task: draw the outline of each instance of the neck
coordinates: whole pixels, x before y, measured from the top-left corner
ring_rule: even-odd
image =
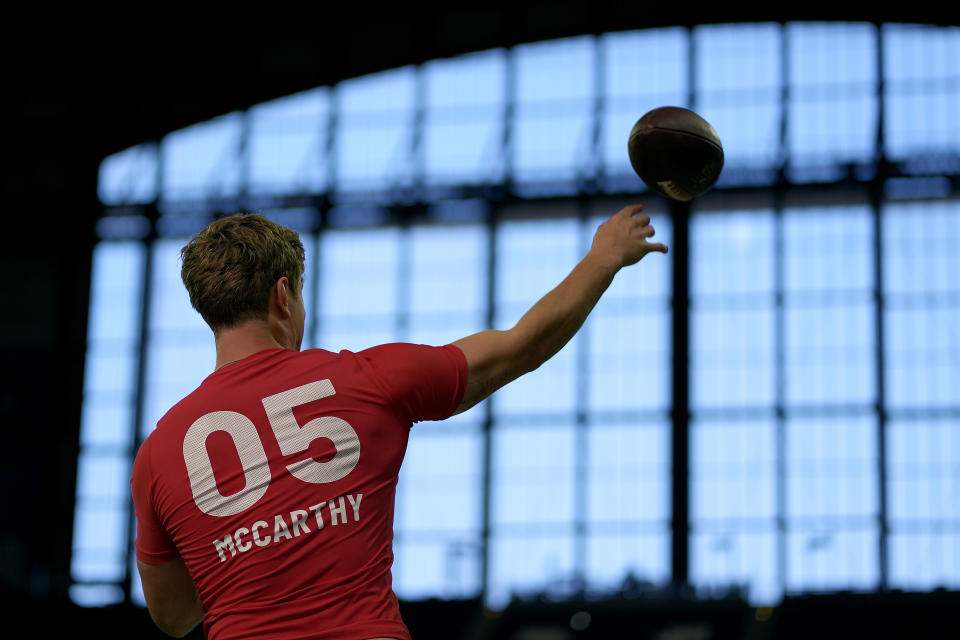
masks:
[[[279,342],[274,336],[267,322],[259,321],[251,321],[228,329],[222,329],[215,335],[216,349],[216,369],[237,361],[264,350],[279,348],[289,348]]]

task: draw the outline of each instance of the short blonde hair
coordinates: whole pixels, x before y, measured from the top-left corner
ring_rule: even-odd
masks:
[[[288,277],[293,295],[299,296],[303,279],[305,252],[297,232],[257,214],[236,214],[215,221],[193,237],[181,250],[182,267],[181,276],[193,306],[215,333],[252,319],[266,319],[270,290],[281,277]]]

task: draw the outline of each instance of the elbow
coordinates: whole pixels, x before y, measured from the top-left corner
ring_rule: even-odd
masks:
[[[193,623],[188,625],[184,624],[163,626],[158,624],[158,626],[164,633],[174,638],[182,638],[188,635],[195,627],[197,623]]]
[[[519,375],[524,375],[532,372],[538,369],[555,354],[555,351],[540,343],[529,346],[519,359]]]
[[[152,616],[153,620],[157,627],[167,635],[176,638],[182,638],[189,634],[197,625],[201,621],[194,619],[184,619],[186,618],[177,619],[170,617]]]

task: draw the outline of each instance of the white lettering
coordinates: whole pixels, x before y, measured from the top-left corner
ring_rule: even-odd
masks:
[[[333,505],[336,504],[332,500],[328,502],[328,507],[330,515],[331,525],[338,525],[338,515],[341,522],[346,523],[347,521],[345,502],[343,496],[338,497],[339,504],[338,508]]]
[[[294,537],[299,537],[301,528],[302,528],[304,533],[311,533],[305,522],[308,512],[303,510],[297,510],[290,512],[290,515],[294,532],[293,533]]]
[[[252,534],[255,544],[259,547],[267,546],[271,541],[271,537],[268,535],[262,540],[259,534],[259,529],[268,527],[268,523],[264,521],[257,521],[252,527]]]
[[[226,556],[224,552],[224,548],[228,548],[232,556],[236,556],[236,551],[233,540],[229,533],[225,535],[224,540],[214,540],[213,544],[219,555],[221,563],[222,562],[226,561]]]
[[[318,530],[323,528],[324,524],[321,512],[321,510],[325,503],[319,503],[321,504],[314,505],[308,508],[314,512],[317,524]]]
[[[274,543],[279,542],[281,537],[288,539],[293,539],[283,518],[280,514],[275,515],[274,538]]]
[[[333,525],[348,524],[351,511],[355,522],[360,521],[360,510],[363,493],[342,495],[327,501],[321,502],[304,509],[295,509],[285,513],[274,515],[272,529],[269,519],[256,521],[249,527],[241,526],[232,533],[226,533],[222,539],[216,539],[213,543],[221,563],[228,559],[227,550],[231,558],[251,550],[253,546],[264,547],[303,536],[324,529],[325,524],[322,511],[325,506],[329,512],[329,523]],[[311,511],[316,525],[316,530],[309,523]]]
[[[234,537],[237,548],[240,552],[244,552],[248,551],[251,547],[251,542],[241,542],[241,531],[244,534],[249,533],[249,530],[245,527],[241,527],[234,533]]]
[[[346,496],[352,507],[355,517],[355,521],[359,521],[360,517],[359,508],[362,497],[363,494],[357,494],[355,499],[353,495],[349,494]]]

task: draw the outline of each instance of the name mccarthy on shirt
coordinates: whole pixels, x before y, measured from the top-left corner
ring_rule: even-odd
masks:
[[[363,494],[347,494],[311,506],[306,509],[296,509],[289,512],[274,515],[272,520],[258,520],[247,526],[243,526],[216,539],[212,543],[222,564],[228,559],[255,549],[286,542],[321,530],[326,526],[336,526],[350,522],[350,515],[355,523],[360,520],[360,506]],[[327,520],[323,518],[326,510]]]

